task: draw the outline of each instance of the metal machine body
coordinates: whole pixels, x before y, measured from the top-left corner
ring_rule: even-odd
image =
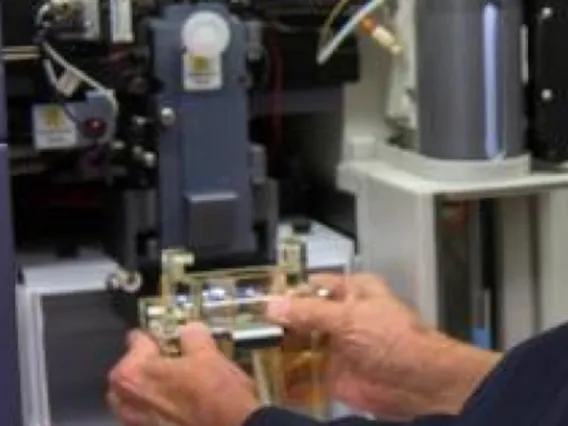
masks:
[[[565,74],[566,62],[561,52],[565,37],[566,5],[561,2],[531,1],[457,1],[432,0],[425,2],[409,2],[400,13],[398,31],[406,40],[406,60],[397,62],[391,90],[389,119],[396,121],[413,135],[402,138],[395,133],[394,142],[401,142],[423,155],[434,159],[480,161],[492,159],[515,158],[528,154],[548,168],[561,166],[566,160],[566,128],[563,117],[566,109],[565,90]],[[404,88],[408,93],[400,92]]]
[[[179,355],[179,331],[189,321],[201,321],[209,325],[226,355],[250,366],[250,371],[256,380],[260,397],[265,403],[284,404],[286,374],[282,358],[291,355],[285,348],[286,337],[283,329],[269,324],[263,318],[266,297],[284,292],[305,279],[306,264],[305,249],[299,239],[296,244],[287,239],[277,244],[278,208],[274,184],[267,178],[266,161],[262,147],[251,144],[248,134],[248,101],[246,71],[248,47],[244,23],[230,14],[226,5],[202,3],[194,5],[172,5],[164,8],[161,15],[149,24],[152,72],[160,87],[155,96],[154,107],[160,120],[157,136],[159,166],[157,171],[158,231],[156,235],[157,259],[148,252],[143,260],[152,264],[158,275],[135,269],[120,271],[109,278],[110,289],[126,299],[126,304],[136,301],[138,323],[154,335],[167,356]],[[223,47],[210,56],[197,56],[188,33],[194,23],[215,26],[224,36]],[[309,341],[307,345],[295,342],[294,354],[312,359],[318,350]]]
[[[162,83],[155,106],[163,124],[158,135],[160,227],[160,244],[162,248],[184,247],[193,252],[198,261],[233,257],[250,258],[259,250],[260,239],[254,235],[255,216],[254,189],[263,190],[267,183],[264,155],[261,149],[254,150],[249,137],[248,124],[248,105],[246,65],[247,53],[246,29],[242,20],[231,18],[225,5],[173,5],[163,10],[163,17],[154,21],[151,26],[153,75]],[[191,71],[185,64],[193,60],[184,50],[181,37],[183,26],[193,15],[213,13],[225,20],[230,30],[230,39],[227,49],[223,52],[219,72],[222,83],[219,88],[186,87]],[[265,249],[275,252],[274,231],[265,226],[265,235],[270,235],[273,240],[261,242]],[[273,219],[268,221],[272,227],[276,223],[274,216],[278,214],[277,206],[268,206]],[[266,212],[258,211],[260,217],[267,216]],[[210,58],[211,63],[219,58]]]
[[[171,5],[164,8],[161,14],[148,24],[151,74],[160,87],[151,100],[151,109],[156,111],[157,124],[155,128],[157,167],[155,179],[156,188],[128,190],[120,196],[131,215],[120,222],[132,224],[119,231],[123,249],[118,258],[125,270],[140,276],[138,288],[133,293],[158,296],[160,289],[154,279],[162,273],[162,254],[170,250],[182,250],[192,254],[195,262],[187,268],[202,271],[276,264],[278,209],[277,185],[269,177],[263,148],[250,142],[248,124],[249,117],[246,66],[248,48],[244,23],[231,14],[226,5],[205,3],[193,5]],[[227,31],[226,46],[213,57],[195,57],[184,44],[183,35],[186,26],[203,18],[213,20]],[[153,273],[138,272],[144,264]],[[191,67],[200,62],[198,70]]]
[[[568,160],[568,147],[566,143],[568,136],[568,127],[565,120],[565,112],[568,107],[566,95],[567,82],[565,77],[568,63],[562,49],[563,42],[566,38],[567,5],[560,1],[539,1],[524,1],[526,15],[529,74],[527,92],[528,96],[529,128],[529,147],[539,159],[548,163],[561,164]]]
[[[306,280],[303,244],[296,245],[294,270],[290,270],[281,255],[291,243],[278,238],[279,200],[277,176],[288,152],[282,144],[281,122],[287,114],[310,114],[341,110],[343,83],[358,79],[358,52],[355,37],[350,37],[327,68],[316,63],[318,30],[322,17],[335,2],[327,1],[324,8],[292,2],[288,5],[219,1],[180,2],[174,1],[31,1],[12,9],[9,20],[26,22],[20,34],[9,31],[10,44],[2,53],[9,63],[8,76],[11,82],[7,96],[14,113],[10,115],[12,167],[15,182],[22,178],[78,188],[94,183],[104,188],[98,201],[83,197],[87,205],[102,203],[112,219],[113,242],[107,248],[117,262],[119,271],[108,278],[113,308],[132,326],[147,326],[150,331],[171,326],[173,304],[189,293],[194,295],[194,308],[217,283],[239,277],[270,295],[276,274],[284,279],[279,288],[288,288]],[[314,349],[313,342],[290,342],[284,330],[262,322],[259,314],[253,321],[241,311],[251,302],[250,294],[240,295],[241,286],[227,286],[235,296],[221,334],[239,355],[243,345],[253,351],[246,361],[254,374],[259,373],[259,349],[263,352],[261,365]],[[189,309],[175,325],[173,333],[188,320],[200,320],[215,325],[203,310]],[[213,56],[208,56],[211,43],[208,25],[227,39]],[[171,274],[180,265],[168,261],[175,254],[193,260]],[[48,417],[49,405],[43,394],[38,418]],[[167,313],[162,318],[150,317],[158,308]],[[191,281],[180,293],[178,279]],[[257,312],[264,301],[252,298]],[[321,353],[312,353],[320,366]],[[39,174],[29,166],[37,161]],[[258,131],[265,121],[270,129]],[[69,196],[62,204],[74,205]]]
[[[15,300],[16,274],[16,267],[12,236],[12,224],[9,206],[10,200],[7,153],[6,147],[3,143],[0,147],[0,199],[3,207],[0,213],[0,232],[2,236],[0,240],[0,275],[1,289],[0,294],[1,312],[0,319],[4,343],[0,352],[1,365],[0,370],[0,379],[3,383],[2,400],[0,404],[0,417],[14,426],[21,425],[20,395],[18,353]]]
[[[275,256],[274,242],[279,201],[304,196],[294,189],[304,186],[303,173],[297,172],[285,139],[296,139],[282,130],[284,120],[338,113],[343,106],[342,90],[344,83],[357,81],[359,74],[358,46],[355,37],[349,37],[326,67],[315,63],[319,26],[335,2],[326,0],[317,5],[294,2],[199,2],[189,5],[176,1],[100,0],[94,1],[70,0],[57,3],[48,13],[41,13],[50,1],[14,1],[5,20],[19,23],[22,31],[7,30],[8,44],[3,52],[8,64],[11,147],[11,169],[18,192],[26,194],[17,205],[19,228],[38,222],[30,212],[48,203],[58,204],[37,216],[57,222],[58,210],[75,211],[80,218],[88,209],[90,223],[74,230],[77,235],[85,228],[100,228],[106,239],[106,250],[128,269],[135,270],[148,259],[158,260],[160,246],[183,245],[199,252],[198,261],[213,265],[259,263]],[[189,74],[179,76],[187,57],[170,50],[181,46],[182,15],[213,9],[230,23],[231,41],[220,65],[223,85],[212,91],[187,86]],[[110,92],[92,89],[86,80],[79,83],[68,66],[62,68],[45,47],[46,40],[67,61],[106,88]],[[59,72],[55,86],[44,66],[48,58]],[[286,196],[280,196],[275,179],[285,183]],[[106,96],[112,91],[118,106],[118,113]],[[46,26],[38,25],[38,18],[49,19]],[[83,201],[77,201],[76,191],[84,192]],[[303,204],[290,214],[303,214]]]
[[[100,179],[111,184],[110,206],[118,231],[111,252],[124,269],[120,275],[127,283],[124,293],[135,300],[140,296],[161,296],[157,281],[163,274],[162,254],[175,249],[195,257],[192,273],[276,265],[276,232],[278,216],[278,192],[269,167],[287,154],[281,145],[281,116],[286,112],[318,111],[341,106],[342,83],[358,79],[357,47],[354,38],[348,39],[327,66],[319,66],[313,58],[317,43],[318,7],[298,2],[175,2],[129,1],[130,8],[116,9],[116,1],[70,1],[68,10],[56,8],[52,27],[36,34],[35,25],[21,42],[28,43],[36,35],[44,37],[113,90],[121,111],[115,118],[88,101],[88,90],[72,90],[65,72],[55,86],[73,93],[66,101],[85,107],[79,119],[104,118],[104,138],[78,137],[64,149],[102,148],[107,156],[99,163]],[[405,86],[405,100],[397,105],[415,102],[417,124],[414,150],[398,150],[379,142],[372,161],[354,174],[370,178],[358,186],[342,178],[343,186],[354,192],[371,191],[365,185],[389,180],[389,167],[407,177],[396,182],[421,200],[411,205],[420,212],[409,217],[439,228],[438,215],[449,198],[467,198],[475,235],[479,233],[482,212],[486,199],[498,199],[514,190],[530,195],[564,186],[563,176],[545,177],[532,173],[530,153],[523,135],[524,118],[533,123],[532,116],[523,117],[522,48],[519,35],[523,22],[520,1],[433,0],[410,2],[387,8],[385,14],[409,14],[391,22],[413,26],[398,33],[416,35],[400,44],[404,54],[392,60],[400,65],[415,65],[415,88]],[[189,20],[206,14],[228,34],[225,46],[212,57],[190,51],[184,34]],[[58,106],[62,115],[65,109],[43,85],[13,84],[11,98]],[[12,45],[5,53],[12,66],[30,61],[40,66],[48,50]],[[358,218],[363,250],[371,250],[376,233],[364,229],[378,218],[389,218],[389,211]],[[271,117],[270,143],[252,136],[252,119]],[[479,253],[483,238],[475,238],[468,250]],[[451,274],[436,262],[431,270],[443,277]],[[302,60],[302,73],[292,68],[296,52]],[[374,256],[369,255],[366,266],[379,272]],[[472,280],[479,286],[480,276],[471,267]],[[375,197],[390,199],[383,186]],[[539,69],[534,53],[528,68]],[[43,3],[32,2],[39,17]],[[444,239],[436,231],[423,237]],[[21,82],[18,73],[11,71],[12,81]],[[529,40],[538,33],[529,25]],[[429,316],[440,318],[430,305]],[[477,265],[478,257],[471,255],[471,263]],[[333,2],[324,0],[326,11]],[[432,280],[423,287],[432,290]],[[100,70],[93,65],[102,59]],[[56,131],[53,140],[62,140]],[[264,14],[270,8],[274,16]]]
[[[521,2],[516,0],[498,2],[477,0],[431,0],[416,3],[417,70],[419,121],[419,152],[425,156],[449,160],[480,160],[515,157],[525,154],[525,146],[523,134],[523,93],[521,77],[521,39],[520,34],[523,18]]]
[[[16,262],[13,244],[13,229],[11,207],[10,173],[9,169],[6,128],[6,108],[4,86],[4,68],[3,63],[0,59],[0,207],[0,267],[0,319],[3,343],[0,353],[0,381],[3,385],[0,404],[0,418],[7,424],[18,426],[22,424],[20,399],[20,391],[18,353],[18,333],[16,325]],[[0,33],[0,46],[2,46],[2,39]],[[2,8],[0,8],[0,18],[2,13]]]
[[[310,2],[303,1],[231,2],[172,2],[132,1],[132,10],[118,17],[113,1],[80,1],[59,16],[52,41],[67,55],[114,90],[120,109],[113,138],[74,138],[73,148],[102,148],[109,157],[99,169],[104,181],[112,184],[109,207],[118,221],[112,253],[122,268],[108,280],[120,314],[156,333],[168,355],[177,355],[176,334],[182,324],[197,318],[215,327],[221,321],[220,343],[231,354],[242,340],[239,327],[255,325],[262,298],[241,297],[233,278],[262,278],[260,294],[274,291],[272,276],[281,271],[277,249],[278,191],[268,169],[288,153],[282,147],[282,114],[335,110],[342,105],[342,84],[358,78],[358,58],[355,38],[349,39],[326,66],[316,64],[317,25],[334,1]],[[408,37],[391,61],[408,73],[406,81],[391,92],[392,109],[399,113],[397,124],[415,134],[416,145],[408,151],[374,139],[379,133],[357,135],[359,141],[371,140],[367,155],[346,162],[338,169],[341,188],[357,196],[357,229],[363,269],[379,273],[428,320],[456,336],[486,347],[505,348],[568,317],[564,299],[566,269],[561,249],[568,237],[565,219],[567,176],[534,172],[530,161],[542,151],[524,140],[524,120],[542,136],[548,131],[546,116],[556,123],[562,109],[543,76],[537,25],[529,26],[531,52],[528,68],[536,71],[532,95],[539,94],[544,105],[523,117],[522,47],[520,41],[522,22],[520,1],[448,0],[405,0],[381,15],[400,14],[391,24],[405,26],[392,34]],[[38,49],[12,46],[5,54],[12,66],[10,91],[14,107],[30,111],[29,104],[58,104],[49,90],[24,82],[16,71],[21,63],[41,65]],[[191,50],[185,36],[187,22],[204,15],[227,40],[211,57],[209,40]],[[281,329],[268,328],[259,347],[273,349],[283,344]],[[109,114],[85,104],[87,91],[79,90],[70,99],[110,123]],[[269,116],[272,131],[253,138],[251,120]],[[232,294],[229,301],[207,299],[218,296],[220,283]],[[542,7],[539,24],[561,15]],[[552,131],[541,143],[557,146]],[[375,68],[370,93],[378,94]],[[257,336],[243,338],[257,350]],[[563,152],[543,149],[558,161]],[[12,129],[26,129],[26,123],[12,123]],[[419,119],[403,117],[410,109]],[[255,312],[246,311],[252,301]],[[370,112],[372,122],[380,117]]]

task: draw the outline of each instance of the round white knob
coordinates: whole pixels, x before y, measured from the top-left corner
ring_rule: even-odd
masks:
[[[182,30],[182,42],[188,52],[197,57],[212,58],[220,55],[226,50],[229,45],[230,39],[230,30],[229,25],[223,17],[216,13],[209,11],[203,11],[192,14],[185,23]]]

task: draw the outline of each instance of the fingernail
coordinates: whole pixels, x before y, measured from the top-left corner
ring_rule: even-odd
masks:
[[[279,322],[287,322],[290,309],[290,302],[288,298],[282,297],[276,297],[268,301],[266,313],[268,319]]]

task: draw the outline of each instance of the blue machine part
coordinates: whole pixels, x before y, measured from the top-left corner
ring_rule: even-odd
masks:
[[[8,174],[7,148],[5,144],[0,144],[0,151],[0,324],[2,340],[2,345],[0,349],[0,378],[1,388],[0,409],[0,418],[3,424],[16,426],[21,425],[20,394],[17,336],[16,315],[15,311],[16,298],[15,294],[16,282],[15,272],[16,267],[13,249],[11,209]]]
[[[492,350],[493,348],[491,331],[487,328],[478,327],[473,329],[472,337],[472,341],[474,345],[480,348],[488,350]]]
[[[236,18],[231,16],[224,4],[203,4],[194,5],[180,4],[166,7],[162,17],[152,22],[153,73],[161,85],[161,91],[157,97],[157,109],[163,124],[159,137],[159,196],[161,231],[160,236],[162,248],[183,247],[195,253],[198,259],[216,259],[222,257],[245,256],[257,250],[254,229],[255,216],[251,167],[251,145],[248,135],[248,97],[246,83],[246,27]],[[230,41],[220,60],[221,86],[210,90],[190,90],[185,83],[184,72],[185,51],[182,40],[182,29],[189,16],[205,11],[213,12],[228,24],[230,31]]]
[[[0,410],[0,418],[3,425],[18,426],[22,424],[21,410],[17,336],[16,313],[15,305],[16,301],[16,268],[13,243],[11,212],[11,203],[9,179],[9,170],[7,141],[6,116],[5,78],[3,65],[0,58],[0,323],[2,342],[0,350],[0,381],[1,387]],[[0,38],[2,33],[1,28],[1,9],[0,12]]]

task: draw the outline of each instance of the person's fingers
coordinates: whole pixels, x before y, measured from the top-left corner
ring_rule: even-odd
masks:
[[[111,391],[109,391],[106,396],[106,400],[107,404],[111,410],[115,415],[118,415],[120,411],[121,406],[121,402],[119,398],[115,392]]]
[[[108,380],[111,384],[124,383],[137,383],[140,379],[141,366],[149,359],[160,356],[160,348],[149,336],[142,332],[138,331],[132,331],[127,338],[127,342],[128,352],[109,374]]]
[[[149,359],[160,357],[160,347],[147,335],[139,331],[132,331],[127,338],[127,342],[128,352],[112,370],[108,376],[108,382],[112,385],[129,383],[137,387],[142,379],[141,375],[142,367]]]
[[[380,297],[389,296],[392,294],[384,279],[371,274],[357,274],[350,279],[350,283],[353,287],[360,297]]]
[[[106,401],[112,412],[117,418],[123,426],[149,426],[152,424],[151,417],[142,407],[138,407],[134,404],[124,401],[114,392],[110,391],[107,395]]]
[[[217,351],[216,343],[208,327],[202,323],[190,323],[181,330],[180,343],[182,353],[186,355],[192,355],[204,351]]]
[[[349,293],[348,279],[345,275],[327,274],[315,274],[309,277],[309,285],[313,288],[323,288],[329,292],[329,298],[340,300],[345,299]]]
[[[130,353],[135,353],[140,356],[145,355],[160,355],[160,349],[157,343],[146,333],[140,330],[134,330],[129,333],[127,337],[127,348]]]
[[[146,372],[147,366],[145,365],[138,374],[134,380],[129,377],[118,376],[120,377],[113,382],[110,383],[110,391],[116,395],[121,401],[128,401],[130,405],[134,404],[140,406],[145,406],[144,394],[155,387],[154,383]]]
[[[179,374],[179,365],[170,364],[167,360],[159,360],[149,364],[147,372],[148,378],[147,382],[143,385],[143,390],[130,388],[126,386],[118,391],[121,397],[124,397],[135,413],[146,413],[146,418],[150,420],[147,426],[156,426],[159,424],[166,424],[165,419],[172,419],[172,422],[167,422],[167,424],[180,424],[183,419],[177,417],[177,414],[184,411],[183,408],[178,406],[180,400],[176,398],[180,388],[180,383],[176,383],[175,381]]]
[[[313,298],[280,297],[271,299],[267,304],[266,316],[268,320],[301,332],[316,331],[326,333],[330,333],[337,330],[343,321],[344,313],[343,305],[338,302]]]
[[[180,411],[176,404],[175,397],[184,384],[180,382],[180,368],[184,367],[180,359],[172,359],[160,357],[155,357],[142,364],[136,380],[128,380],[128,378],[111,383],[111,391],[117,395],[122,404],[120,416],[124,418],[130,414],[123,410],[130,410],[134,419],[150,419],[147,425],[155,426],[159,424],[156,419],[172,419]],[[134,417],[134,415],[144,413],[146,417]],[[171,424],[178,424],[180,419],[178,419]]]

